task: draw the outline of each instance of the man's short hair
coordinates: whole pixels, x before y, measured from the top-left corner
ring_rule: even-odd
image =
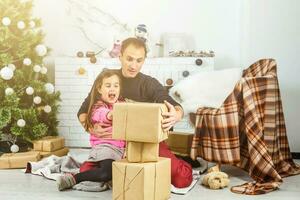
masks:
[[[131,45],[132,45],[137,48],[143,48],[145,52],[145,58],[147,54],[147,50],[146,45],[144,41],[140,39],[132,37],[131,37],[129,38],[128,38],[122,41],[121,50],[121,54],[123,54],[123,53],[128,46]]]

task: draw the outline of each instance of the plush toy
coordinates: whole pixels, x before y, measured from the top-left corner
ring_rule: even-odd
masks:
[[[144,41],[145,43],[147,42],[148,34],[146,25],[142,24],[139,24],[135,29],[135,36],[140,39]]]
[[[147,51],[148,58],[150,54],[150,50],[148,44],[148,33],[147,28],[145,24],[139,24],[135,29],[135,34],[136,38],[140,39],[145,42]]]
[[[221,165],[220,164],[216,164],[215,166],[210,167],[207,171],[208,173],[213,172],[217,172],[221,171],[220,167],[221,169]]]
[[[110,57],[115,58],[120,56],[121,48],[121,42],[120,40],[116,40],[114,43],[113,48],[109,53]]]
[[[224,188],[228,186],[230,181],[228,175],[226,173],[219,171],[213,171],[206,174],[202,180],[202,184],[206,186],[211,189],[220,189]]]

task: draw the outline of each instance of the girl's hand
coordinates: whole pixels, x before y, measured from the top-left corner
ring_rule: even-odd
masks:
[[[109,111],[107,114],[107,118],[108,120],[112,120],[113,116],[113,111]]]

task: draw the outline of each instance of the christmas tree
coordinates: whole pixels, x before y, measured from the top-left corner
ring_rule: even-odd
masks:
[[[55,92],[53,84],[49,83],[47,79],[47,69],[43,64],[43,60],[50,50],[43,44],[44,35],[41,29],[41,22],[39,19],[32,17],[33,1],[9,0],[1,0],[0,3],[0,133],[2,137],[14,142],[18,139],[29,141],[35,140],[47,135],[57,135],[57,128],[58,122],[56,116],[58,110],[59,92]]]

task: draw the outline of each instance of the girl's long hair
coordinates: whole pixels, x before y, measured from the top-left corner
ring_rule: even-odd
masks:
[[[104,69],[97,77],[95,80],[91,90],[90,101],[89,103],[87,115],[84,127],[86,131],[90,131],[88,130],[93,127],[93,124],[91,122],[91,117],[93,109],[93,107],[99,99],[98,90],[102,86],[104,78],[108,78],[114,75],[118,76],[120,87],[121,90],[121,80],[117,70]]]

